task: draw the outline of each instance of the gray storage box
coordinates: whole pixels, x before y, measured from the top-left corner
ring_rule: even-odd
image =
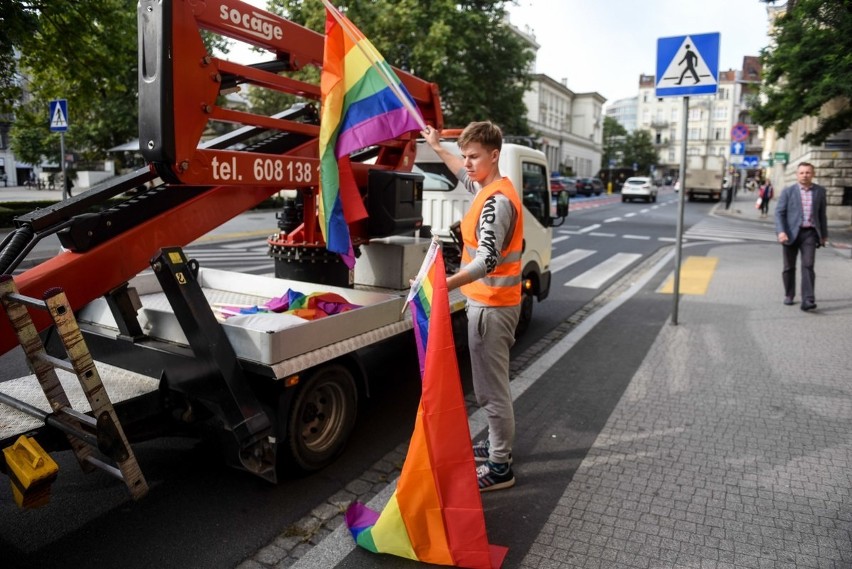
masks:
[[[371,286],[401,290],[410,288],[409,281],[416,276],[429,248],[431,239],[427,238],[399,236],[371,240],[369,245],[361,246],[362,256],[356,260],[354,275],[356,285]]]
[[[311,321],[303,320],[294,324],[273,318],[240,318],[231,323],[227,320],[221,324],[238,357],[263,364],[275,364],[288,359],[399,321],[404,298],[401,294],[387,294],[246,274],[201,268],[198,277],[204,294],[211,304],[220,303],[231,305],[260,305],[272,298],[282,296],[289,288],[307,295],[316,292],[335,292],[361,308]],[[129,284],[138,291],[142,306],[138,314],[139,320],[146,334],[152,337],[182,345],[189,344],[154,274],[146,273],[133,279]],[[79,311],[78,320],[112,328],[118,328],[104,300],[99,298]]]

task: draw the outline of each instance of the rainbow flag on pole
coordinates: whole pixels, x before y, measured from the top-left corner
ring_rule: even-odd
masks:
[[[421,326],[425,317],[426,333],[418,332],[417,341],[426,343],[421,365],[422,395],[408,452],[396,489],[380,515],[358,502],[351,504],[344,519],[358,545],[374,553],[386,553],[428,563],[480,569],[500,568],[508,549],[488,544],[483,510],[476,476],[466,409],[457,364],[443,261],[439,245],[433,244],[409,296],[416,332]]]
[[[410,95],[383,57],[358,29],[327,0],[323,0],[326,7],[326,32],[321,84],[321,119],[319,139],[320,177],[319,225],[329,251],[342,254],[350,267],[355,264],[341,197],[338,160],[357,150],[394,138],[411,131],[425,128],[425,123]]]

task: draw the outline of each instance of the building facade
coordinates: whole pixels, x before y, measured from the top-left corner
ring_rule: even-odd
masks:
[[[607,105],[606,111],[606,115],[614,119],[629,133],[635,131],[637,127],[638,96],[621,99],[615,101]]]
[[[568,88],[565,81],[559,82],[544,74],[534,74],[531,89],[526,92],[524,98],[530,127],[537,135],[541,150],[547,155],[551,171],[581,177],[591,177],[597,175],[601,167],[602,147],[602,108],[606,99],[598,93],[575,93]]]
[[[760,167],[745,170],[740,167],[742,156],[738,154],[732,155],[732,130],[735,125],[745,125],[748,134],[742,142],[744,155],[761,157],[763,141],[762,129],[752,121],[750,112],[760,84],[760,66],[758,57],[745,56],[742,69],[719,72],[717,93],[713,95],[690,96],[686,135],[688,169],[720,169],[730,174],[734,183],[741,185],[748,177],[760,177]],[[655,93],[655,77],[651,75],[641,75],[639,81],[639,91],[637,103],[637,128],[649,131],[659,156],[659,166],[668,173],[677,175],[680,167],[683,135],[683,97],[656,98]]]

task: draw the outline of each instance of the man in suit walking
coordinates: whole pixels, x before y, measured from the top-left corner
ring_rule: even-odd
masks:
[[[803,162],[797,167],[797,183],[785,188],[778,199],[775,211],[775,224],[778,240],[783,246],[783,264],[782,279],[785,291],[784,305],[794,305],[795,291],[795,277],[797,258],[801,251],[801,308],[804,312],[817,308],[814,292],[815,278],[814,268],[816,248],[826,245],[828,234],[826,211],[826,190],[821,186],[813,184],[814,168],[811,163]]]

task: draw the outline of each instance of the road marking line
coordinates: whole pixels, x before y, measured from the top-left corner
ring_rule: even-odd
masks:
[[[680,275],[679,292],[682,294],[699,295],[705,295],[718,264],[718,257],[710,257],[688,256],[682,265],[680,271]],[[674,271],[661,286],[657,292],[664,294],[673,294],[674,290]]]
[[[650,240],[650,236],[646,236],[636,235],[624,234],[626,235],[621,236],[626,239],[646,240]]]
[[[667,237],[657,237],[658,241],[669,242],[676,242],[677,240],[677,238]]]
[[[601,237],[615,237],[615,234],[609,233],[593,232],[589,234],[590,236]]]
[[[590,232],[602,226],[599,224],[595,224],[590,226],[589,226],[579,230],[578,233],[581,233],[579,234]]]
[[[596,253],[594,250],[575,249],[569,252],[551,259],[550,270],[552,275],[553,274]]]
[[[638,214],[635,212],[631,212],[633,213],[629,213],[624,216],[626,218],[632,217]]]
[[[634,253],[617,253],[597,266],[567,282],[564,286],[570,286],[579,288],[596,289],[600,288],[604,283],[640,258],[642,254]]]
[[[603,221],[603,223],[608,223],[612,222],[619,221],[623,218],[619,217],[613,217],[615,218],[610,218]]]
[[[552,239],[552,244],[567,240],[571,237],[567,236],[561,236]]]

